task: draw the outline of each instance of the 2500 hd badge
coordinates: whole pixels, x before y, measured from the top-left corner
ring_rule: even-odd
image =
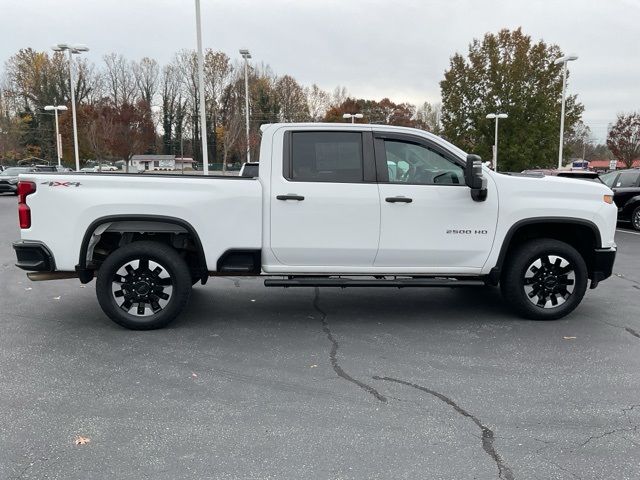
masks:
[[[488,234],[488,230],[480,229],[482,230],[474,229],[476,230],[466,229],[449,229],[445,232],[448,234],[451,234],[458,235],[456,234],[469,235],[473,234],[478,235],[484,235]]]

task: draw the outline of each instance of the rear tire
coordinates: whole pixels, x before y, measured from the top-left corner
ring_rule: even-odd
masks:
[[[522,244],[513,251],[505,265],[500,283],[503,296],[516,312],[525,318],[537,320],[553,320],[561,318],[572,312],[581,301],[586,291],[588,280],[586,263],[578,251],[570,245],[553,239],[535,239]]]
[[[187,264],[174,249],[167,245],[149,241],[137,241],[116,250],[108,256],[99,269],[96,285],[97,298],[105,314],[119,325],[132,330],[146,330],[162,328],[176,318],[187,304],[191,291],[191,275]]]
[[[637,231],[640,231],[640,205],[633,210],[633,211],[631,215],[631,224],[633,229]]]

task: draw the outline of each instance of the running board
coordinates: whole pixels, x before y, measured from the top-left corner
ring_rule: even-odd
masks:
[[[475,279],[463,280],[444,278],[418,278],[386,279],[363,279],[324,277],[294,277],[285,279],[266,279],[263,284],[267,287],[338,287],[342,288],[351,287],[394,287],[398,288],[417,287],[454,287],[483,286],[487,284],[484,281]]]

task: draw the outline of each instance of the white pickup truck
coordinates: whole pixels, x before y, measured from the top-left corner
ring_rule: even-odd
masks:
[[[554,177],[535,178],[500,174],[483,167],[478,156],[470,155],[434,135],[419,130],[389,126],[333,124],[272,124],[263,126],[258,177],[151,175],[112,173],[31,173],[20,175],[18,207],[22,239],[14,244],[19,267],[28,271],[32,280],[78,277],[84,284],[96,277],[97,298],[105,313],[118,324],[131,329],[152,329],[164,326],[177,316],[188,302],[192,285],[217,276],[264,275],[266,286],[297,287],[442,287],[499,285],[508,303],[523,317],[543,320],[559,318],[573,311],[583,298],[590,279],[591,289],[611,275],[616,251],[614,239],[617,212],[610,189],[601,183]]]

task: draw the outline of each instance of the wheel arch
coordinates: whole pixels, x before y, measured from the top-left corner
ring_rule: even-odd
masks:
[[[594,265],[594,251],[602,245],[600,231],[594,222],[584,219],[564,217],[537,217],[518,221],[509,229],[503,240],[496,264],[489,273],[489,281],[495,284],[499,282],[502,270],[509,253],[513,248],[525,241],[538,238],[550,238],[566,242],[578,250],[586,261],[590,279]]]
[[[208,270],[203,247],[196,229],[188,222],[182,219],[170,216],[142,214],[136,215],[106,215],[93,221],[87,228],[84,234],[80,248],[78,264],[76,270],[82,283],[87,283],[93,278],[94,270],[89,261],[93,254],[93,249],[99,241],[99,237],[114,224],[138,223],[140,227],[132,229],[131,233],[149,233],[168,232],[162,225],[171,225],[183,230],[193,242],[197,264],[195,275],[204,283],[208,278]],[[100,231],[96,240],[94,235],[100,228],[106,226],[104,230]]]
[[[638,207],[640,207],[640,195],[637,195],[627,200],[622,208],[622,216],[624,220],[630,220],[634,210]]]

